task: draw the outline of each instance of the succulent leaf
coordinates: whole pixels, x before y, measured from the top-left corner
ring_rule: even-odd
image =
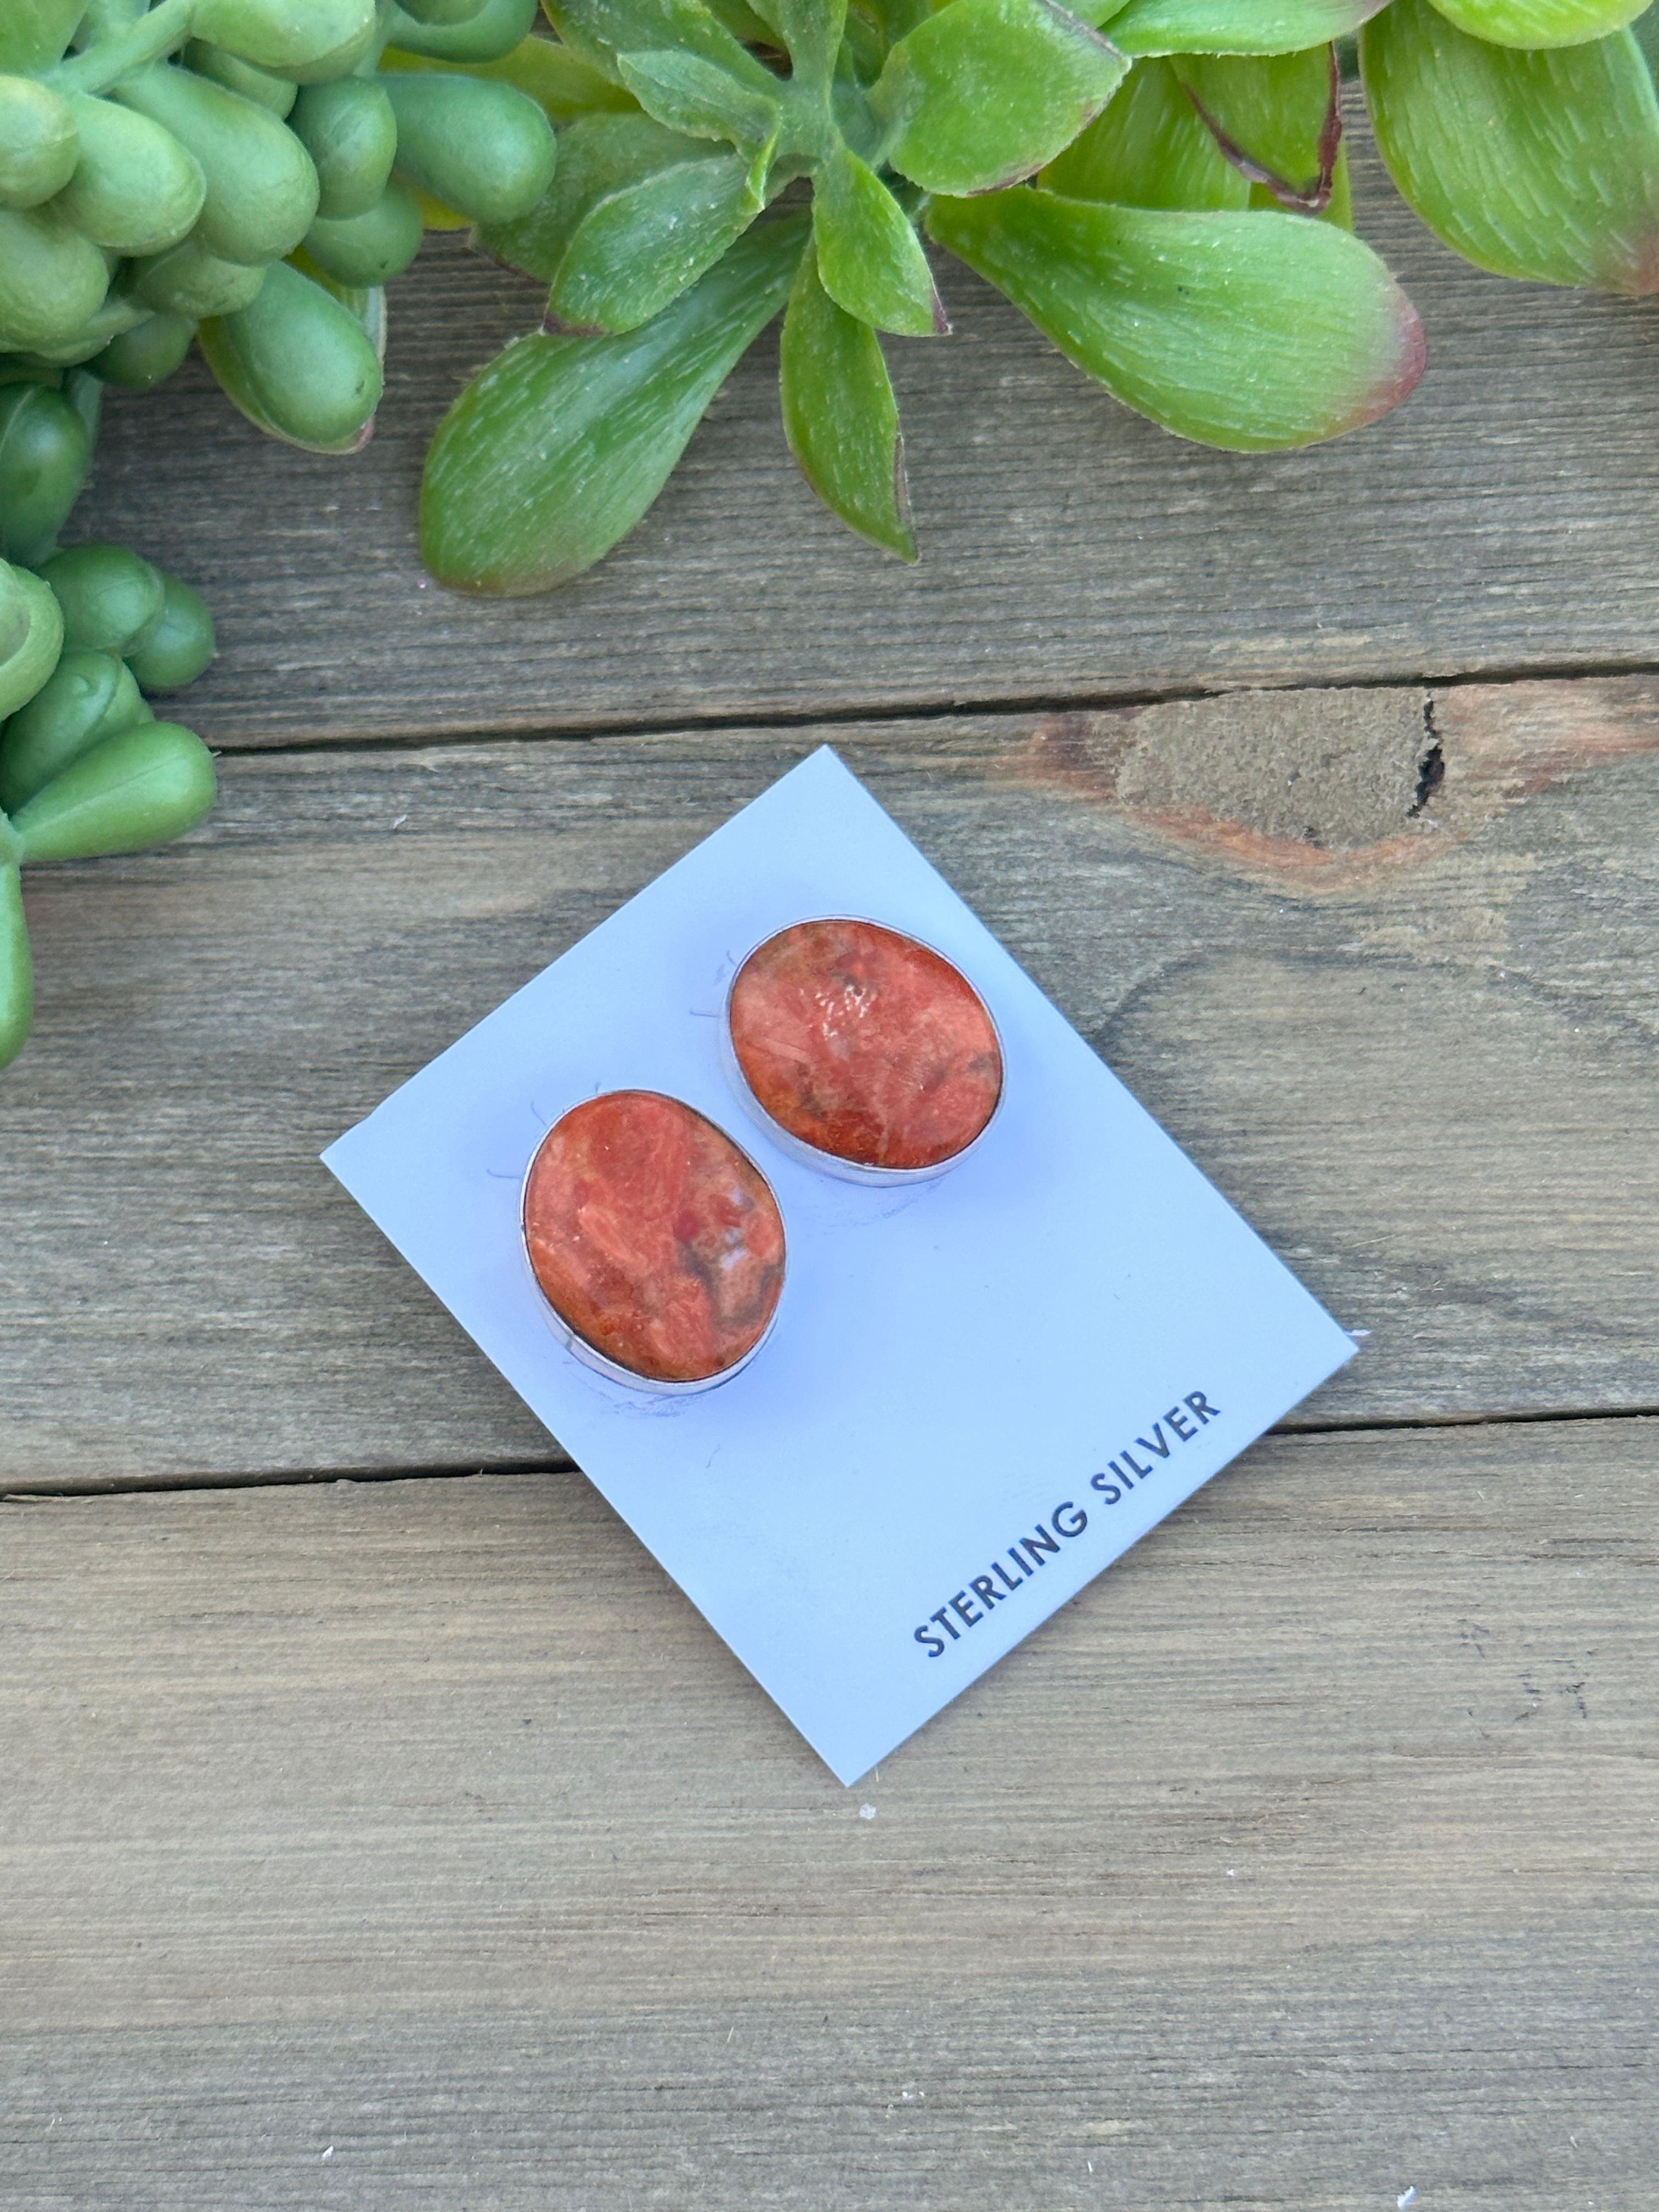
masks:
[[[1023,189],[981,199],[936,199],[927,215],[928,231],[1013,301],[1070,359],[1126,403],[1179,435],[1243,452],[1297,447],[1334,436],[1371,421],[1408,396],[1425,365],[1422,331],[1414,311],[1376,254],[1346,232],[1291,215],[1143,210],[1068,200],[1039,190]]]
[[[1250,195],[1248,180],[1223,155],[1213,136],[1202,121],[1172,62],[1164,57],[1138,60],[1121,89],[1079,138],[1041,173],[1040,184],[1066,197],[1139,206],[1200,210],[1244,209]]]
[[[905,561],[915,560],[896,401],[878,340],[868,322],[848,313],[830,296],[820,281],[816,255],[810,250],[803,256],[785,317],[781,349],[781,386],[785,434],[807,481],[823,501],[854,531]]]
[[[666,127],[694,137],[724,141],[755,155],[770,148],[776,139],[782,115],[778,101],[738,82],[723,69],[696,54],[662,49],[619,55],[618,68],[624,83],[647,114]]]
[[[180,836],[204,818],[216,794],[212,756],[198,735],[174,724],[148,719],[105,738],[71,763],[21,808],[14,820],[26,861],[54,861],[140,849]]]
[[[575,577],[604,556],[648,510],[730,369],[787,301],[807,236],[806,218],[797,216],[755,227],[698,283],[649,325],[619,337],[533,335],[514,342],[465,389],[441,424],[428,456],[421,499],[421,549],[431,574],[452,588],[520,595],[546,590]]]
[[[887,156],[892,167],[930,191],[965,195],[998,189],[1030,174],[1059,154],[1107,103],[1127,73],[1127,63],[1110,45],[1048,0],[953,0],[896,43],[869,99],[891,137]]]
[[[884,184],[848,149],[840,146],[814,173],[813,221],[816,251],[813,280],[848,313],[876,328],[910,336],[943,335],[948,326],[924,251],[909,220]]]
[[[9,716],[34,696],[55,669],[64,644],[65,626],[63,612],[50,586],[32,571],[0,563],[0,621],[12,637],[11,648],[0,661],[0,717]],[[23,623],[20,633],[16,625],[19,606]]]
[[[828,80],[834,71],[847,17],[847,0],[770,0],[770,13],[788,49],[795,77],[814,82]]]
[[[760,94],[775,93],[778,81],[699,0],[544,0],[545,12],[566,46],[620,84],[619,56],[649,50],[677,50],[700,56]]]
[[[76,118],[68,100],[31,78],[0,73],[0,204],[15,208],[32,208],[52,198],[67,185],[81,156]]]
[[[32,1023],[33,1004],[32,957],[21,892],[20,868],[15,861],[0,862],[0,1069],[9,1064],[24,1046]]]
[[[496,258],[550,283],[580,224],[602,199],[658,172],[688,161],[719,159],[707,143],[668,130],[635,107],[625,112],[599,112],[580,118],[561,134],[559,162],[551,184],[535,209],[513,223],[478,226],[477,241]]]
[[[1640,49],[1628,30],[1584,46],[1528,52],[1472,39],[1425,0],[1399,0],[1362,35],[1360,60],[1378,148],[1401,193],[1437,237],[1479,266],[1513,277],[1642,294],[1659,289],[1659,102]]]
[[[1435,0],[1440,12],[1457,27],[1479,39],[1509,47],[1533,49],[1573,46],[1596,40],[1625,27],[1643,12],[1649,0]]]
[[[599,201],[578,227],[554,276],[549,305],[550,320],[574,331],[623,333],[649,322],[714,264],[754,220],[763,204],[753,188],[749,161],[741,154],[694,160],[665,168]]]
[[[28,72],[47,67],[63,54],[86,11],[86,0],[8,0],[0,15],[0,70]]]
[[[393,2],[384,9],[386,34],[391,46],[456,65],[490,64],[504,59],[528,42],[539,9],[538,0],[486,0],[462,21],[454,23],[420,22]],[[556,52],[550,41],[537,40]]]
[[[1354,30],[1388,3],[1388,0],[1128,0],[1128,4],[1109,19],[1111,41],[1126,53],[1136,56],[1168,53],[1273,54],[1297,52],[1328,42]]]
[[[310,451],[355,451],[366,441],[382,390],[383,374],[374,333],[338,287],[317,281],[283,261],[270,267],[253,302],[238,313],[204,321],[197,337],[214,376],[234,405],[262,430]]]
[[[398,125],[394,173],[405,183],[473,222],[507,222],[523,215],[538,203],[556,172],[557,150],[555,133],[541,106],[507,82],[458,72],[391,73],[380,77]]]
[[[1177,73],[1225,157],[1281,204],[1308,214],[1320,212],[1330,204],[1342,136],[1340,74],[1334,46],[1327,45],[1296,53],[1274,56],[1194,55],[1182,58]]]

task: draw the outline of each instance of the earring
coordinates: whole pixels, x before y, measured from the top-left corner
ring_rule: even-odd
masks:
[[[562,1336],[575,1357],[617,1382],[661,1392],[690,1392],[725,1382],[754,1358],[774,1323],[785,1278],[786,1240],[781,1214],[769,1182],[753,1161],[714,1122],[682,1101],[649,1091],[623,1090],[587,1099],[561,1115],[541,1141],[526,1176],[522,1204],[523,1237],[531,1269]]]
[[[866,1182],[886,1183],[933,1177],[957,1163],[983,1134],[998,1109],[1004,1086],[1004,1060],[995,1023],[977,989],[949,959],[914,937],[868,920],[832,916],[795,923],[768,939],[741,963],[728,993],[723,1038],[729,1073],[744,1103],[781,1148],[829,1173]]]

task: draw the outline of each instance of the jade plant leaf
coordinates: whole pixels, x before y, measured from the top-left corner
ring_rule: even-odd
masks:
[[[1137,61],[1122,88],[1073,143],[1041,173],[1041,184],[1066,197],[1139,206],[1193,210],[1245,209],[1250,188],[1243,173],[1229,162],[1199,115],[1172,62],[1163,57]]]
[[[547,590],[580,574],[605,554],[647,512],[729,371],[787,298],[808,234],[805,216],[759,224],[652,323],[621,337],[529,336],[514,342],[466,387],[438,428],[427,459],[420,508],[421,550],[432,574],[453,588],[516,596]]]
[[[534,210],[514,222],[478,225],[476,234],[478,243],[498,259],[550,283],[582,221],[605,198],[658,172],[686,161],[720,159],[708,144],[665,128],[635,108],[625,113],[599,112],[580,117],[561,133],[559,162],[551,184]]]
[[[695,137],[723,140],[752,153],[770,146],[777,137],[781,112],[777,100],[740,83],[720,68],[693,53],[649,51],[619,56],[618,69],[624,82],[646,112],[663,125]]]
[[[1109,17],[1110,40],[1123,52],[1133,55],[1173,53],[1273,54],[1301,51],[1352,32],[1388,3],[1388,0],[1128,0],[1128,5]]]
[[[1109,100],[1127,72],[1128,64],[1104,40],[1049,0],[953,0],[896,43],[870,95],[871,105],[890,135],[887,159],[900,173],[931,191],[963,195],[997,189],[1030,174],[1057,155]]]
[[[553,278],[549,305],[550,319],[575,331],[619,333],[633,330],[649,321],[714,264],[759,214],[763,204],[752,187],[749,161],[740,154],[678,163],[599,201],[578,228]]]
[[[847,16],[847,0],[770,0],[770,11],[788,48],[795,76],[814,82],[827,81],[834,71]]]
[[[1376,254],[1346,231],[1289,214],[1152,210],[1076,201],[1026,188],[975,200],[936,199],[927,219],[929,233],[1006,295],[1074,362],[1127,404],[1179,435],[1233,450],[1258,451],[1301,446],[1358,428],[1399,404],[1419,380],[1425,355],[1417,313]]]
[[[1182,82],[1226,158],[1280,204],[1304,212],[1318,213],[1330,204],[1342,135],[1340,76],[1334,46],[1327,45],[1299,52],[1275,56],[1189,55],[1177,65]]]
[[[1642,52],[1628,30],[1583,46],[1528,52],[1469,38],[1425,0],[1399,0],[1362,35],[1362,71],[1376,140],[1397,188],[1430,228],[1467,259],[1504,276],[1639,294],[1659,290],[1659,106]]]
[[[784,424],[789,444],[811,487],[851,529],[908,562],[917,558],[911,526],[896,404],[878,340],[870,325],[838,306],[821,284],[815,254],[803,255],[785,319],[781,349],[781,385]]]
[[[817,258],[814,279],[843,310],[876,328],[911,336],[943,335],[949,328],[923,248],[910,222],[884,184],[843,145],[818,166],[814,176],[813,220]]]
[[[758,93],[775,91],[777,81],[700,0],[544,0],[544,12],[567,46],[620,84],[619,56],[651,50],[678,50],[700,56]]]
[[[1643,12],[1649,0],[1435,0],[1440,12],[1456,27],[1475,37],[1505,46],[1532,49],[1572,46],[1598,39],[1623,27]]]

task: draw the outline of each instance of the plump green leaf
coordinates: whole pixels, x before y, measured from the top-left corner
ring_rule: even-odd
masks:
[[[812,489],[853,530],[908,562],[917,558],[905,480],[897,407],[878,340],[870,325],[838,306],[821,283],[815,254],[804,254],[785,318],[781,351],[781,386],[784,425],[790,447]]]
[[[708,270],[750,224],[763,206],[743,155],[690,161],[660,171],[598,202],[578,228],[556,272],[550,297],[550,318],[574,331],[622,333],[647,323]]]
[[[0,208],[0,349],[31,351],[72,339],[98,310],[108,289],[109,266],[102,252],[48,204],[28,211]]]
[[[1642,54],[1629,31],[1584,46],[1530,53],[1492,45],[1460,32],[1425,0],[1398,0],[1361,38],[1362,70],[1377,143],[1399,191],[1437,237],[1478,265],[1505,276],[1641,294],[1659,289],[1659,105]]]
[[[55,669],[64,643],[64,619],[58,600],[46,582],[28,570],[0,564],[5,604],[14,609],[21,598],[27,624],[0,665],[0,718],[7,717],[33,698]]]
[[[33,1007],[32,958],[21,890],[20,871],[15,861],[0,861],[0,1069],[9,1064],[21,1049],[31,1027]]]
[[[807,235],[806,218],[796,216],[754,228],[695,286],[645,328],[617,337],[532,335],[514,343],[466,388],[440,426],[428,455],[421,500],[421,544],[428,568],[440,581],[457,589],[514,595],[541,592],[573,579],[604,556],[648,510],[726,374],[787,299]]]
[[[191,24],[197,35],[264,70],[309,81],[314,73],[337,74],[352,68],[374,32],[375,0],[197,0]]]
[[[1224,157],[1193,105],[1172,62],[1164,57],[1137,61],[1121,88],[1080,137],[1041,173],[1042,185],[1066,197],[1139,206],[1200,210],[1244,209],[1250,195],[1248,180]]]
[[[665,50],[625,54],[617,58],[622,80],[646,112],[665,126],[697,138],[723,140],[753,154],[769,148],[777,138],[781,112],[778,101],[738,82],[720,67],[695,54]]]
[[[33,79],[0,73],[0,204],[15,208],[32,208],[52,198],[68,184],[81,156],[76,118],[67,99]]]
[[[1329,44],[1300,52],[1273,56],[1193,55],[1182,58],[1177,72],[1223,153],[1253,183],[1261,185],[1280,204],[1306,212],[1318,213],[1329,204],[1342,137],[1339,73],[1334,48]]]
[[[379,80],[391,102],[398,125],[395,171],[404,182],[476,222],[514,221],[534,207],[555,175],[557,152],[556,135],[541,105],[506,81],[456,72],[412,73],[385,72]]]
[[[1235,450],[1268,450],[1304,445],[1355,428],[1395,406],[1415,386],[1425,362],[1421,326],[1409,302],[1372,251],[1346,232],[1292,215],[1140,210],[1068,200],[1036,189],[975,199],[935,200],[927,216],[929,233],[1008,295],[1071,359],[1126,403],[1182,436]]]
[[[384,286],[413,262],[423,240],[423,228],[419,202],[412,192],[393,179],[387,183],[378,203],[361,215],[332,222],[319,216],[293,259],[308,275],[319,272],[335,284],[356,287]]]
[[[582,221],[602,199],[659,171],[685,161],[718,158],[707,143],[670,131],[635,108],[624,113],[599,112],[581,117],[561,134],[559,162],[551,185],[534,210],[514,223],[478,226],[477,241],[498,259],[550,283]]]
[[[3,668],[27,641],[33,624],[34,611],[19,567],[14,566],[10,560],[0,554],[0,668]]]
[[[1109,19],[1111,42],[1131,55],[1182,53],[1269,54],[1290,52],[1323,44],[1352,31],[1387,4],[1389,0],[1128,0],[1128,4]]]
[[[27,861],[47,862],[139,849],[181,836],[206,816],[216,793],[212,755],[196,734],[175,724],[149,720],[106,738],[69,765],[23,805],[13,820]]]
[[[1573,46],[1597,39],[1625,27],[1643,12],[1649,0],[1435,0],[1439,9],[1454,25],[1475,37],[1505,46],[1530,49]]]
[[[198,343],[222,389],[258,428],[307,450],[339,453],[356,450],[368,440],[383,386],[383,373],[374,332],[337,285],[319,281],[283,262],[272,265],[252,305],[236,313],[203,321]]]
[[[302,238],[316,213],[319,193],[316,171],[302,144],[271,112],[170,63],[137,71],[114,88],[112,97],[160,125],[194,156],[205,179],[206,197],[190,241],[225,262],[258,267],[287,254]]]
[[[0,560],[33,567],[48,556],[85,483],[91,464],[93,440],[79,414],[60,392],[26,383],[0,388]],[[4,625],[0,623],[0,659],[6,653]]]
[[[869,100],[890,138],[886,156],[892,167],[930,191],[964,195],[993,190],[1029,175],[1060,153],[1109,100],[1127,73],[1127,64],[1113,47],[1049,0],[951,0],[951,4],[921,22],[893,46]]]
[[[110,653],[67,650],[41,690],[0,729],[0,810],[12,816],[76,758],[109,735],[154,716],[125,659]]]
[[[421,22],[395,3],[384,10],[386,35],[391,46],[438,60],[466,65],[497,64],[528,42],[539,9],[538,0],[482,0],[471,14],[453,23]],[[551,46],[551,41],[538,40],[534,43]]]
[[[29,72],[46,67],[62,55],[86,10],[86,0],[8,0],[0,13],[0,70]]]
[[[876,328],[913,336],[942,335],[949,328],[924,250],[911,223],[886,185],[846,147],[840,147],[815,170],[813,215],[817,262],[813,279],[846,312]]]

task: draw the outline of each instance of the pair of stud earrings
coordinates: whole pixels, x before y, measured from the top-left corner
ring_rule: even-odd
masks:
[[[699,1390],[728,1379],[758,1352],[775,1320],[787,1265],[782,1211],[762,1169],[724,1130],[694,1107],[659,1092],[626,1089],[591,1097],[562,1115],[540,1144],[525,1180],[521,1223],[531,1269],[560,1334],[576,1357],[616,1381],[660,1393]],[[739,964],[726,998],[722,1052],[737,1096],[776,1146],[823,1172],[867,1184],[890,1185],[933,1177],[957,1164],[983,1135],[1001,1102],[1005,1063],[995,1024],[980,994],[951,961],[914,937],[866,919],[829,917],[798,921],[766,939]]]

